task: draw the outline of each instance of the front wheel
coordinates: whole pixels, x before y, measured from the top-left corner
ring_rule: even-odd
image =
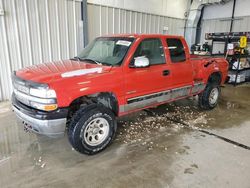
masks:
[[[205,89],[200,95],[199,93],[199,104],[200,108],[207,110],[215,108],[218,102],[218,101],[220,94],[220,86],[215,84],[208,84]]]
[[[107,147],[114,137],[117,125],[115,116],[113,112],[107,108],[103,106],[99,105],[92,105],[92,106],[78,110],[73,117],[68,129],[68,137],[71,144],[74,149],[81,153],[92,155],[97,153],[101,151]]]

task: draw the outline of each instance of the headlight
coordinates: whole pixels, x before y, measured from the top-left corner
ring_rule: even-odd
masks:
[[[31,100],[30,101],[30,106],[37,109],[47,111],[52,111],[57,109],[56,98],[56,93],[55,91],[51,89],[41,88],[30,88],[30,95],[38,98]]]
[[[30,88],[30,95],[42,98],[56,98],[56,93],[55,91],[51,89],[39,88]]]

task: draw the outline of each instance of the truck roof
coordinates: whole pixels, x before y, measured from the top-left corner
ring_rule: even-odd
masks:
[[[167,37],[165,36],[171,37],[180,38],[183,36],[173,35],[157,34],[140,34],[132,33],[129,33],[125,34],[118,34],[104,35],[101,37],[129,37],[133,38],[146,37]]]

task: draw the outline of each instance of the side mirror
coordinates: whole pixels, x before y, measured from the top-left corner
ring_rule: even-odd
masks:
[[[149,64],[149,59],[148,58],[144,56],[142,56],[134,58],[134,66],[132,67],[137,68],[142,68],[147,67],[151,64]]]

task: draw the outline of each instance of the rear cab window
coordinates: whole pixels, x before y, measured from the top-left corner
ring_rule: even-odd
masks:
[[[168,38],[167,37],[166,42],[168,46],[168,49],[170,54],[170,58],[173,64],[174,63],[185,62],[186,60],[186,55],[184,46],[181,40],[177,38]]]
[[[163,47],[162,43],[160,38],[149,38],[142,40],[138,47],[137,48],[134,54],[134,56],[133,61],[134,59],[135,58],[144,56],[148,58],[149,60],[150,65],[155,65],[164,64],[166,63],[165,58]]]

